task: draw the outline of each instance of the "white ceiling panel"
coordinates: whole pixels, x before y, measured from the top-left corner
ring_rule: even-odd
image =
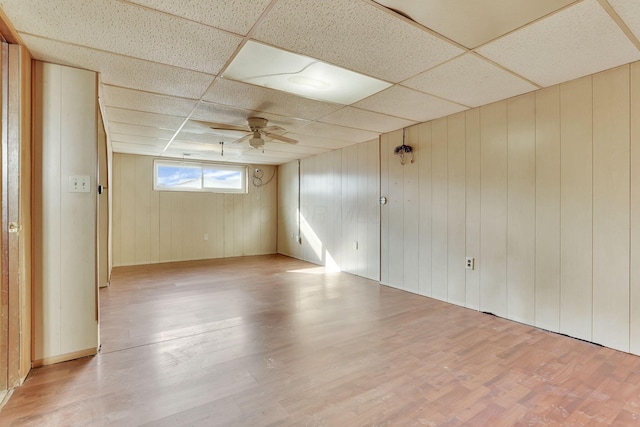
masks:
[[[321,119],[322,122],[338,125],[383,133],[407,127],[417,123],[416,122],[386,115],[374,112],[351,107],[346,107]]]
[[[193,109],[198,101],[155,94],[123,88],[105,85],[103,87],[104,102],[107,106],[138,111],[170,115],[182,115],[187,116]]]
[[[19,32],[39,35],[43,37],[82,45],[98,49],[213,74],[217,74],[241,42],[240,37],[214,28],[162,13],[115,0],[67,0],[63,2],[35,0],[0,0],[1,8],[11,16],[11,21]]]
[[[178,2],[174,0],[127,0],[127,1],[162,11],[210,26],[219,28],[239,34],[246,35],[272,0],[220,0],[216,1],[206,0],[193,0]]]
[[[212,88],[204,95],[203,99],[214,103],[237,107],[259,112],[264,112],[313,120],[340,109],[342,105],[312,100],[276,90],[220,78],[217,80]]]
[[[121,134],[154,138],[158,138],[168,140],[172,138],[175,133],[175,131],[146,126],[135,125],[110,121],[108,125],[110,134]]]
[[[545,19],[537,22],[478,49],[478,53],[542,86],[548,86],[598,72],[640,59],[640,52],[596,0],[586,0]]]
[[[154,146],[150,145],[138,144],[133,144],[128,142],[112,141],[111,144],[114,152],[131,154],[144,155],[156,156],[161,154],[163,147]]]
[[[383,91],[353,105],[353,106],[368,110],[400,117],[410,120],[421,122],[444,116],[465,110],[467,107],[432,96],[425,94],[400,86],[394,86],[389,89]]]
[[[298,145],[302,145],[327,150],[331,150],[343,148],[355,144],[351,141],[346,141],[335,138],[329,138],[321,136],[315,135],[305,135],[293,132],[295,133],[288,133],[287,136],[295,139],[299,141]]]
[[[474,107],[490,103],[538,89],[538,87],[496,66],[474,54],[470,53],[457,58],[445,64],[439,66],[404,82],[403,85],[469,106]]]
[[[253,35],[256,39],[348,69],[396,83],[461,54],[463,50],[366,2],[349,0],[304,1],[295,0],[279,0]]]
[[[616,13],[622,18],[625,23],[633,33],[637,39],[640,39],[640,2],[637,0],[608,0],[609,4],[613,7]]]
[[[474,48],[495,38],[518,28],[576,1],[576,0],[486,0],[479,1],[459,0],[434,0],[426,1],[404,0],[374,0],[378,3],[402,12],[420,24],[468,48]]]
[[[226,124],[242,126],[247,125],[247,118],[258,116],[267,119],[270,125],[280,126],[288,131],[297,129],[310,123],[309,121],[292,117],[277,115],[269,113],[254,111],[205,102],[200,102],[198,106],[191,117],[193,119]]]
[[[143,126],[154,127],[160,129],[177,130],[185,120],[186,116],[184,118],[167,115],[144,112],[112,107],[108,107],[106,115],[109,123],[116,122]]]
[[[101,72],[101,81],[106,84],[162,94],[198,99],[207,89],[214,79],[213,75],[183,69],[171,66],[107,52],[31,36],[23,35],[24,40],[28,45],[34,58],[47,62],[53,62],[74,67]]]
[[[112,141],[116,141],[124,143],[129,143],[139,145],[150,145],[162,148],[164,148],[169,141],[164,139],[126,134],[111,133],[110,136]]]
[[[295,131],[298,134],[316,136],[329,139],[335,139],[344,141],[361,142],[373,139],[378,137],[379,133],[369,131],[322,123],[315,122]],[[287,134],[287,136],[298,139],[294,136]]]

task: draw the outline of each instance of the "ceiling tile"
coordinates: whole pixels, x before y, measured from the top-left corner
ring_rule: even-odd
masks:
[[[289,131],[299,128],[308,124],[310,121],[301,119],[278,115],[262,112],[258,112],[245,109],[241,109],[207,102],[200,102],[198,106],[191,117],[192,119],[241,126],[247,125],[247,119],[250,117],[262,117],[268,120],[269,125],[279,126]]]
[[[244,136],[248,133],[240,133],[240,132],[225,134],[221,132],[219,133],[210,132],[204,133],[196,133],[183,129],[178,134],[175,139],[175,141],[192,142],[204,143],[212,145],[219,145],[220,142],[231,143]]]
[[[388,132],[410,126],[417,123],[416,122],[356,108],[350,107],[346,107],[321,119],[322,122],[349,127],[379,132]]]
[[[490,103],[535,90],[539,88],[473,54],[467,54],[419,75],[402,83],[403,85],[469,106],[474,107]]]
[[[148,145],[127,143],[129,142],[112,141],[111,145],[114,152],[131,154],[156,156],[161,154],[163,147]]]
[[[168,140],[172,138],[175,133],[174,130],[159,129],[154,127],[135,125],[110,121],[108,124],[110,134],[126,134],[130,135],[164,139]]]
[[[144,126],[153,127],[161,129],[176,130],[182,125],[186,117],[184,118],[174,116],[136,111],[120,108],[108,107],[106,115],[109,124],[112,122],[116,122]]]
[[[353,106],[381,113],[400,117],[419,122],[423,122],[465,110],[467,108],[461,105],[441,99],[397,85],[357,103]]]
[[[127,3],[114,0],[67,0],[63,2],[35,0],[0,0],[0,6],[5,12],[17,30],[22,33],[37,34],[43,37],[82,45],[117,53],[217,75],[221,69],[242,41],[241,37],[204,25]]]
[[[215,103],[260,112],[264,112],[295,117],[312,120],[342,108],[341,105],[307,99],[284,92],[225,79],[217,79],[213,87],[205,95],[203,99]]]
[[[182,115],[187,116],[193,109],[198,101],[161,95],[106,85],[104,85],[103,90],[104,102],[106,106],[115,107],[132,110],[170,115]]]
[[[254,33],[255,38],[283,48],[374,77],[393,82],[404,80],[460,54],[463,50],[366,2],[349,0],[304,1],[295,0],[279,0]]]
[[[111,140],[123,143],[128,143],[140,145],[150,145],[160,147],[162,148],[166,146],[169,140],[151,137],[139,136],[135,135],[125,134],[110,133]]]
[[[319,136],[317,135],[305,135],[293,132],[295,133],[288,133],[287,136],[298,140],[299,141],[298,145],[302,145],[326,150],[330,150],[343,148],[354,144],[354,142],[341,140],[333,138]]]
[[[373,139],[378,138],[379,134],[375,132],[350,128],[329,124],[315,122],[295,131],[295,133],[299,134],[315,136],[325,138],[343,140],[341,141],[362,142]],[[296,139],[298,138],[289,134],[286,135]]]
[[[585,0],[546,19],[537,22],[478,49],[478,53],[542,86],[548,86],[598,72],[640,59],[640,53],[627,37],[596,0]]]
[[[208,25],[236,33],[246,35],[253,26],[272,0],[221,0],[213,2],[209,0],[192,0],[180,2],[173,0],[128,0],[129,2],[138,4]]]
[[[576,0],[494,0],[473,1],[463,0],[434,0],[426,1],[404,0],[374,0],[379,4],[402,12],[420,24],[468,48],[474,48],[561,8]]]
[[[637,39],[640,39],[640,3],[636,0],[607,0],[633,33]]]
[[[23,38],[34,58],[39,60],[61,64],[100,72],[101,82],[110,85],[157,93],[199,99],[213,81],[214,76],[207,74],[125,56],[36,37],[24,35]]]

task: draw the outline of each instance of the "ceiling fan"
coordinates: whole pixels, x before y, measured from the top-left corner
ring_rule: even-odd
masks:
[[[247,121],[247,126],[240,126],[217,123],[206,123],[209,128],[216,130],[222,130],[247,132],[247,135],[232,142],[234,145],[248,140],[251,147],[259,149],[264,147],[265,141],[273,140],[278,142],[282,142],[292,144],[298,144],[297,140],[280,135],[285,129],[278,126],[267,126],[269,120],[259,117],[249,117]]]

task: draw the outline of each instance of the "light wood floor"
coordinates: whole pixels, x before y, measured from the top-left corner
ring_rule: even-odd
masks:
[[[181,263],[115,269],[111,288],[100,291],[103,352],[98,356],[36,369],[0,413],[0,425],[120,425],[187,426],[414,426],[447,425],[491,426],[508,425],[637,425],[640,413],[640,358],[383,286],[345,273],[322,274],[322,268],[279,255],[236,259]]]

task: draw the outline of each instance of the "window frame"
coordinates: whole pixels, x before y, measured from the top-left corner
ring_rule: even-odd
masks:
[[[244,194],[248,193],[248,165],[230,164],[202,161],[188,161],[168,159],[154,159],[153,164],[153,191],[184,192],[217,193]],[[158,172],[160,166],[171,167],[191,167],[200,168],[200,188],[178,187],[167,187],[158,185]],[[204,177],[206,169],[212,169],[233,172],[241,172],[241,183],[242,187],[239,189],[234,188],[210,187],[204,187]]]

